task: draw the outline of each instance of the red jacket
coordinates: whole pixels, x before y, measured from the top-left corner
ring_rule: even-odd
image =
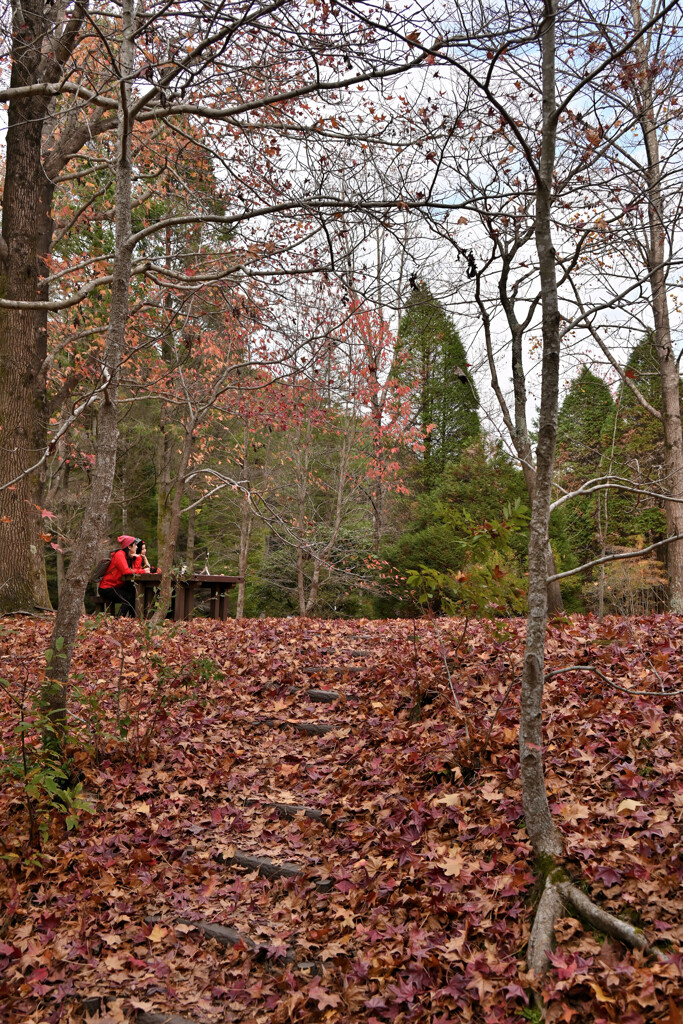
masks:
[[[148,569],[143,566],[142,555],[136,555],[133,560],[133,566],[136,573],[153,573],[157,571],[150,564]]]
[[[134,574],[136,569],[130,567],[128,563],[125,551],[122,548],[113,553],[109,566],[99,584],[99,589],[107,589],[116,588],[120,586],[122,582],[126,582],[126,578]]]

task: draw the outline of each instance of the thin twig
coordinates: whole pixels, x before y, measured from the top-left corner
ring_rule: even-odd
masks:
[[[433,625],[441,646],[443,659],[451,692],[455,706],[459,710],[463,717],[466,741],[469,755],[471,755],[470,742],[470,736],[467,717],[456,695],[448,663],[446,649],[440,632],[436,624],[436,619],[432,618]],[[466,617],[464,628],[457,646],[455,653],[457,654],[466,632],[470,618]]]
[[[664,691],[660,690],[652,691],[645,691],[635,690],[621,686],[610,679],[601,671],[594,666],[590,665],[573,665],[549,671],[545,673],[546,679],[553,676],[575,671],[591,672],[597,675],[606,683],[610,686],[620,691],[629,695],[648,696],[674,696],[683,693],[683,689]]]
[[[503,697],[498,706],[487,733],[480,757],[482,763],[488,747],[489,740],[493,729],[501,710],[505,703],[516,681],[514,675]]]

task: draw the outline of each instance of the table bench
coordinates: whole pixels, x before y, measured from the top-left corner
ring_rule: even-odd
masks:
[[[228,616],[228,591],[243,580],[239,577],[217,574],[206,574],[197,573],[181,578],[172,577],[174,596],[172,607],[172,616],[174,620],[188,620],[192,618],[197,589],[206,589],[210,591],[210,614],[213,619],[225,620]],[[136,575],[134,582],[136,589],[136,618],[147,618],[154,601],[154,593],[161,583],[161,574],[156,573]]]
[[[172,577],[173,595],[171,615],[174,620],[190,620],[193,615],[196,592],[200,589],[207,589],[211,592],[209,598],[212,618],[224,621],[228,616],[228,591],[241,581],[241,577],[217,574],[205,574],[198,573],[182,578]],[[154,604],[155,592],[159,587],[162,577],[160,573],[148,573],[131,577],[136,589],[136,618],[147,618]],[[104,610],[104,600],[96,591],[95,598],[96,611]]]

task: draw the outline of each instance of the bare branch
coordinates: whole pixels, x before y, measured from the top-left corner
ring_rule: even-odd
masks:
[[[683,539],[683,532],[666,538],[641,549],[637,549],[627,552],[613,554],[594,560],[576,568],[548,577],[548,582],[566,578],[577,574],[595,566],[619,560],[635,558],[643,556],[653,550],[679,540]]]

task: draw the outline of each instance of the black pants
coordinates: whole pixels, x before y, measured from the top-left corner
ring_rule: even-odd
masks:
[[[105,605],[105,611],[109,606],[113,612],[115,603],[120,602],[121,606],[119,616],[135,617],[135,609],[136,593],[134,584],[130,582],[125,582],[114,588],[98,588],[99,595],[104,599]]]

